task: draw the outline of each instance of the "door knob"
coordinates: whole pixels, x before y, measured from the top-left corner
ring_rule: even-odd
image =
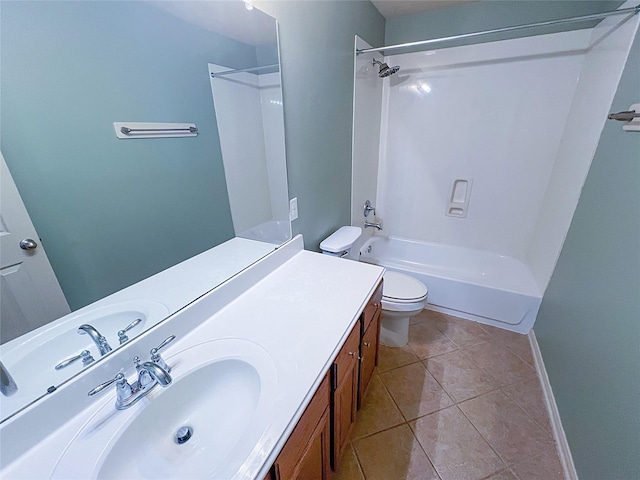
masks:
[[[37,248],[37,244],[34,240],[27,238],[20,241],[19,245],[21,249],[26,250],[32,250],[36,248]]]

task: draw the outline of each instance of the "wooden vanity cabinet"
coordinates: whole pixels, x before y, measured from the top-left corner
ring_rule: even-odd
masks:
[[[360,409],[374,373],[375,368],[378,363],[378,359],[379,341],[382,293],[383,285],[381,281],[364,310],[361,319],[361,329],[362,329],[360,349],[359,388],[357,402],[357,408]]]
[[[359,384],[358,380],[361,336],[360,320],[358,320],[347,340],[338,354],[332,366],[332,402],[331,415],[332,437],[332,469],[337,470],[340,458],[348,442],[350,431],[356,419]]]
[[[283,448],[265,480],[329,480],[329,468],[337,469],[340,459],[348,442],[350,432],[356,420],[356,414],[362,403],[377,364],[382,294],[382,283],[381,281],[355,325],[315,394]]]
[[[330,376],[328,372],[283,448],[272,468],[269,478],[276,480],[328,480],[330,468],[330,414],[329,410],[330,396]]]
[[[367,304],[360,318],[356,323],[349,336],[336,358],[332,367],[332,405],[331,414],[332,436],[332,466],[334,470],[338,470],[341,457],[348,442],[350,432],[356,420],[357,411],[360,407],[372,378],[377,361],[382,292],[381,282]]]

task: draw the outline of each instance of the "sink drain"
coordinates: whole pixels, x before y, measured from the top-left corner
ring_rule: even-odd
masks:
[[[192,428],[188,426],[184,426],[177,430],[175,437],[175,441],[179,444],[183,444],[187,442],[192,436],[193,432]]]

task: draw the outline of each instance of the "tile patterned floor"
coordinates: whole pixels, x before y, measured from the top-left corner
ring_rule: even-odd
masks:
[[[401,348],[381,347],[379,365],[353,431],[340,468],[331,480],[563,480],[563,475],[527,337],[431,311],[426,310],[412,320],[409,344]]]

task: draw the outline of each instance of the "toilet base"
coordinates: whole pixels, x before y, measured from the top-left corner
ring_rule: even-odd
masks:
[[[393,347],[400,347],[405,346],[408,342],[410,317],[398,318],[387,318],[383,315],[380,327],[380,343],[383,345]]]

